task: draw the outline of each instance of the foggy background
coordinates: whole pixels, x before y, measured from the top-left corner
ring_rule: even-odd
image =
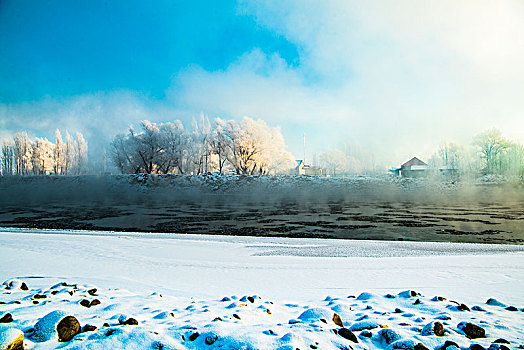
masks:
[[[55,129],[81,131],[89,143],[89,160],[95,160],[114,134],[125,132],[130,123],[137,126],[140,120],[163,121],[181,120],[187,125],[202,112],[212,118],[239,119],[245,116],[263,119],[272,126],[280,125],[289,149],[298,160],[303,156],[303,132],[307,139],[307,158],[331,148],[358,147],[373,156],[377,167],[396,166],[416,155],[426,161],[444,139],[469,145],[473,136],[491,127],[499,128],[506,137],[519,142],[524,142],[524,20],[524,4],[520,1],[427,1],[414,3],[409,1],[369,1],[364,3],[344,1],[258,3],[254,1],[161,1],[151,4],[138,1],[105,2],[101,1],[49,1],[43,2],[7,0],[0,3],[0,139],[26,129],[33,136],[47,136],[52,142]]]

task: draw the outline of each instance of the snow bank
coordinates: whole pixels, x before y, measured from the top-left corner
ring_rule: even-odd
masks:
[[[452,344],[464,349],[479,345],[486,349],[498,350],[505,346],[516,348],[523,345],[524,333],[524,309],[522,305],[513,309],[478,301],[477,308],[471,305],[470,311],[450,309],[459,302],[427,296],[417,292],[412,296],[411,290],[406,293],[375,295],[371,298],[332,295],[326,298],[305,303],[292,303],[260,297],[233,295],[225,297],[202,299],[190,297],[175,297],[160,293],[142,294],[125,290],[97,288],[93,293],[93,286],[65,281],[59,286],[33,288],[31,280],[27,280],[30,290],[13,294],[6,290],[0,291],[3,302],[0,309],[12,313],[14,320],[0,328],[0,342],[10,342],[24,334],[26,347],[36,349],[64,348],[68,349],[301,349],[404,349],[409,350],[445,348]],[[73,315],[82,324],[82,331],[70,340],[60,342],[55,335],[56,323],[66,315]],[[347,314],[341,317],[329,308],[334,304],[346,306]],[[66,297],[55,292],[64,285],[71,287],[72,294]],[[80,301],[95,298],[101,303],[90,307],[82,306]],[[169,311],[169,318],[157,316]],[[35,299],[35,294],[44,295],[44,298]],[[237,301],[232,307],[231,300]]]

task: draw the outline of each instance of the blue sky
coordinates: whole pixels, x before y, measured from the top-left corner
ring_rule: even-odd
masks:
[[[2,52],[0,59],[0,101],[8,103],[39,100],[47,96],[62,97],[120,89],[130,89],[155,98],[164,98],[164,91],[169,88],[172,76],[189,65],[197,65],[207,70],[223,70],[240,55],[255,48],[259,48],[265,52],[276,52],[290,64],[298,64],[298,48],[284,38],[265,28],[256,25],[252,16],[238,16],[236,2],[227,0],[215,1],[141,1],[137,0],[115,1],[86,0],[70,1],[58,0],[38,1],[8,1],[0,3],[0,45]]]
[[[83,1],[49,0],[43,1],[1,0],[0,8],[0,138],[21,130],[27,130],[34,136],[52,136],[56,127],[84,132],[91,146],[107,142],[111,136],[142,120],[165,121],[180,119],[187,124],[201,113],[214,117],[241,119],[244,115],[264,119],[271,125],[280,125],[289,148],[298,158],[302,155],[302,134],[307,133],[309,155],[332,147],[357,147],[382,165],[394,165],[416,155],[427,159],[444,140],[469,144],[473,136],[490,127],[499,127],[509,138],[524,141],[524,21],[524,2],[517,0],[412,1],[384,0],[355,1],[343,0],[310,1],[296,0],[268,1],[242,0],[202,1]]]

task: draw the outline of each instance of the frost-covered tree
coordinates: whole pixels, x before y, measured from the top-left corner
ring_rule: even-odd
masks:
[[[13,174],[14,166],[13,168],[14,162],[14,147],[12,143],[7,139],[5,139],[2,144],[1,153],[1,163],[2,175],[11,175]]]
[[[74,142],[74,167],[76,175],[85,174],[87,170],[88,149],[88,145],[81,132],[76,132],[76,136]]]
[[[322,154],[320,158],[321,166],[325,168],[332,176],[336,176],[338,174],[342,173],[347,167],[347,158],[344,152],[340,150],[336,149],[331,150],[326,152]]]
[[[66,140],[64,148],[64,159],[63,164],[64,174],[69,175],[72,171],[72,169],[74,165],[75,154],[74,153],[74,140],[71,136],[67,130],[66,133]]]
[[[193,173],[198,174],[209,171],[208,162],[209,164],[210,150],[210,141],[212,129],[208,117],[201,113],[199,120],[193,119],[192,124],[192,131],[189,146],[189,151]]]
[[[53,162],[54,174],[62,174],[64,171],[65,151],[64,153],[65,146],[59,129],[57,128],[55,132],[55,141],[53,157]]]
[[[226,123],[224,131],[230,150],[228,154],[228,159],[231,165],[237,174],[267,174],[281,168],[285,164],[281,164],[282,160],[289,160],[286,165],[289,169],[292,165],[292,156],[285,149],[285,145],[279,128],[271,128],[262,120],[255,120],[245,116],[240,123],[231,120]]]
[[[524,145],[514,142],[510,142],[505,152],[501,156],[501,169],[503,173],[510,175],[524,175]]]
[[[199,121],[194,120],[191,134],[186,132],[181,122],[155,124],[148,121],[143,121],[140,130],[136,132],[131,128],[128,134],[115,136],[111,144],[111,156],[116,166],[124,173],[177,173],[181,174],[188,173],[196,174],[216,170],[222,173],[229,162],[232,168],[239,174],[265,174],[288,169],[293,165],[293,159],[290,153],[285,150],[285,144],[279,128],[270,128],[262,121],[245,118],[239,123],[232,121],[224,122],[218,118],[214,129],[208,119],[202,114]]]
[[[224,130],[225,128],[226,122],[219,118],[215,120],[216,125],[212,132],[209,144],[211,154],[216,156],[216,168],[219,174],[223,174],[225,166],[227,161],[230,156],[230,142]]]
[[[188,163],[189,154],[187,149],[189,140],[187,135],[181,122],[178,120],[173,123],[168,123],[160,124],[159,128],[160,134],[160,141],[163,146],[164,151],[159,158],[160,159],[158,169],[160,173],[168,174],[177,172],[182,174],[186,172]]]
[[[20,175],[24,175],[28,174],[31,169],[31,157],[32,147],[31,142],[26,132],[20,132],[15,135],[13,140],[14,142],[15,172],[16,174]]]
[[[41,175],[50,174],[53,170],[53,163],[54,145],[49,141],[45,138],[36,138],[32,144],[32,155],[31,159],[32,171],[34,175]]]
[[[479,153],[485,165],[485,173],[491,174],[501,170],[501,157],[503,153],[510,145],[509,141],[502,136],[500,130],[494,128],[486,131],[478,135],[474,138],[474,145],[478,147]]]

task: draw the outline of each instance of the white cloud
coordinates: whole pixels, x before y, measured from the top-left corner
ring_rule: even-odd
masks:
[[[224,70],[207,71],[197,66],[189,67],[175,75],[172,86],[167,92],[167,101],[154,101],[128,91],[82,96],[61,101],[52,100],[23,105],[0,105],[0,129],[24,129],[28,124],[35,129],[54,130],[55,126],[111,135],[142,119],[160,120],[189,119],[201,112],[226,118],[240,118],[246,115],[262,118],[272,125],[280,124],[287,142],[296,156],[302,154],[302,132],[308,133],[309,150],[340,146],[350,139],[373,151],[378,163],[396,164],[414,154],[424,157],[429,156],[444,138],[468,144],[474,135],[490,127],[498,127],[508,136],[524,142],[524,35],[524,2],[518,0],[412,1],[322,1],[284,0],[276,2],[242,1],[238,13],[255,18],[258,24],[285,37],[299,48],[299,64],[290,66],[278,54],[255,49],[240,56]]]

